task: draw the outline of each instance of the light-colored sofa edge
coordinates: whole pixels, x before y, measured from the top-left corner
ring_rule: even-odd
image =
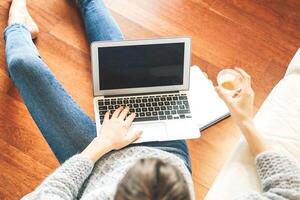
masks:
[[[300,102],[300,91],[299,87],[300,83],[300,50],[299,48],[291,61],[286,72],[285,76],[274,88],[259,110],[255,118],[255,124],[264,131],[266,131],[270,136],[270,141],[276,143],[277,147],[283,150],[288,149],[287,152],[298,155],[298,160],[300,160],[300,125],[298,125],[296,120],[300,120],[300,108],[294,108],[298,105],[293,100]],[[251,154],[247,144],[242,136],[240,140],[237,144],[230,156],[228,160],[227,160],[205,198],[205,200],[221,200],[233,199],[240,194],[256,191],[257,192],[261,192],[260,184],[258,180],[254,163],[254,158]],[[297,117],[299,113],[299,119],[293,120],[292,118],[285,127],[282,127],[275,131],[276,125],[273,123],[279,120],[278,126],[285,123],[286,117],[291,114]],[[283,104],[282,108],[275,108],[273,112],[268,112],[273,107],[278,105]],[[285,98],[292,103],[285,106]],[[292,135],[286,134],[283,130],[289,130]],[[280,112],[280,115],[276,116],[275,112]],[[296,94],[292,95],[294,91]],[[281,113],[283,117],[281,118]]]

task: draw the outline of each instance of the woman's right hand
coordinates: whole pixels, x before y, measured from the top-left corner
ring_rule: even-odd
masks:
[[[101,130],[99,135],[95,138],[92,141],[85,149],[81,154],[85,155],[89,158],[94,162],[95,162],[105,154],[113,150],[118,150],[132,143],[138,139],[141,135],[143,131],[128,132],[135,117],[135,113],[133,113],[128,116],[129,110],[128,106],[126,108],[120,107],[113,113],[110,118],[110,112],[107,112],[105,115]]]
[[[239,68],[235,68],[236,71],[241,75],[244,85],[241,91],[232,96],[229,95],[223,92],[221,88],[217,87],[216,86],[216,91],[220,97],[225,102],[229,109],[234,120],[239,126],[245,122],[251,122],[253,118],[254,100],[254,93],[251,87],[251,77],[243,70]]]
[[[109,117],[111,112],[107,112],[104,117],[104,119],[100,133],[95,139],[95,140],[99,140],[100,142],[104,142],[110,146],[112,151],[113,150],[118,150],[125,147],[130,144],[137,140],[141,135],[142,134],[142,130],[134,132],[128,132],[136,115],[135,113],[131,113],[128,117],[129,109],[129,107],[125,107],[121,106],[114,113],[113,112],[111,117]]]

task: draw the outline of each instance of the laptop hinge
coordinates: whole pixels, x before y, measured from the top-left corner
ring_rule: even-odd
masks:
[[[145,93],[140,93],[130,94],[114,95],[104,95],[105,98],[114,97],[118,97],[127,96],[125,97],[130,96],[135,96],[146,95],[157,94],[155,95],[160,94],[168,94],[172,93],[170,94],[175,93],[173,94],[178,93],[180,93],[180,91],[169,91],[165,92],[161,92]]]

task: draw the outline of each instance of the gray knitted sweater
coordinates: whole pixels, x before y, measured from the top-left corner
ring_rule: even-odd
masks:
[[[194,193],[192,180],[189,172],[181,159],[174,155],[154,148],[146,147],[130,147],[122,150],[113,152],[108,154],[99,160],[95,165],[87,158],[81,155],[76,155],[72,157],[47,178],[31,193],[23,197],[24,200],[35,200],[39,199],[48,200],[53,199],[58,200],[77,199],[99,199],[104,200],[109,199],[113,199],[116,188],[118,183],[126,173],[129,168],[138,160],[142,158],[148,158],[152,157],[159,158],[175,166],[181,171],[185,178],[189,187],[191,194],[194,200]],[[257,156],[256,161],[257,170],[263,187],[263,193],[259,194],[253,193],[244,195],[237,199],[242,200],[300,200],[300,169],[296,162],[283,155],[273,152],[266,152]]]

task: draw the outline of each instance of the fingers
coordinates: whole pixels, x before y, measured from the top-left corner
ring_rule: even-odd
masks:
[[[123,121],[126,117],[129,111],[129,107],[127,107],[123,109],[118,118],[119,119]]]
[[[136,115],[135,113],[132,113],[126,118],[125,123],[125,124],[128,129],[131,125]]]
[[[241,68],[235,67],[235,70],[239,72],[242,76],[244,79],[250,79],[251,78],[249,74],[247,73],[242,69]]]
[[[118,118],[120,113],[124,108],[122,106],[120,107],[116,110],[115,111],[112,116],[112,118]]]
[[[251,88],[251,76],[242,69],[237,67],[235,69],[242,77],[246,84],[247,88]]]
[[[240,89],[239,90],[235,92],[232,96],[233,99],[241,96],[243,91],[244,90]]]
[[[140,138],[143,132],[144,131],[140,130],[139,131],[128,133],[126,137],[128,144],[130,144],[134,142],[135,141]]]
[[[105,121],[109,120],[110,112],[111,111],[107,111],[104,116],[104,121]]]
[[[228,107],[230,107],[232,102],[231,101],[231,97],[223,93],[221,89],[219,87],[215,87],[215,89],[220,98],[225,102]]]

